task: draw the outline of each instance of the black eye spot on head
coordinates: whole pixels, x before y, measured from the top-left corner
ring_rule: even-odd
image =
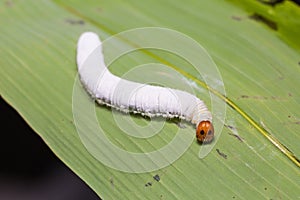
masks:
[[[200,132],[201,135],[204,135],[204,131],[202,129]]]
[[[212,131],[210,129],[208,132],[208,135],[211,135],[212,133]]]

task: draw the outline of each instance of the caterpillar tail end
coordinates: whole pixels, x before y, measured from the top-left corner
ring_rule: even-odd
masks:
[[[102,50],[96,48],[101,48],[101,42],[97,34],[92,32],[84,32],[80,37],[77,44],[77,56],[76,60],[77,60],[78,69],[80,69],[85,61],[95,49],[102,51]]]
[[[214,137],[214,128],[212,122],[208,121],[201,121],[198,125],[196,131],[196,135],[198,142],[202,144],[205,143],[209,143],[213,141]]]

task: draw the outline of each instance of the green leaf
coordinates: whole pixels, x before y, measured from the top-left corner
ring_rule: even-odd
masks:
[[[297,87],[300,83],[299,74],[299,27],[294,26],[300,20],[298,7],[288,1],[274,8],[258,4],[252,5],[251,9],[244,10],[235,2],[214,0],[181,2],[165,1],[84,1],[75,0],[63,1],[58,0],[52,1],[17,0],[13,1],[1,1],[0,8],[1,37],[0,60],[1,71],[0,88],[2,97],[13,106],[59,158],[77,174],[103,199],[297,199],[300,195],[300,180],[299,161],[290,159],[300,156],[299,135],[300,93]],[[225,125],[210,153],[203,160],[197,156],[202,147],[194,140],[191,145],[180,158],[170,165],[152,172],[138,173],[126,173],[106,166],[91,155],[81,141],[74,123],[72,108],[73,85],[77,76],[77,70],[75,60],[77,39],[83,31],[94,31],[104,39],[112,35],[128,29],[153,26],[175,29],[189,36],[205,47],[217,65],[224,82],[227,98],[222,98],[232,106],[227,106]],[[127,136],[122,132],[113,119],[112,110],[96,105],[96,112],[101,125],[111,142],[128,151],[141,153],[153,151],[166,145],[174,138],[178,129],[174,123],[168,121],[160,133],[150,138],[140,139]],[[167,53],[153,50],[149,52],[142,51],[134,52],[112,64],[111,71],[118,75],[122,75],[138,64],[150,62],[168,62],[184,76],[195,81],[199,87],[205,88],[194,74],[195,70],[183,60]],[[266,9],[271,10],[277,16],[273,20],[279,27],[277,31],[250,17],[254,12],[269,19]],[[282,144],[289,149],[285,155],[266,136],[277,139],[275,144]],[[209,93],[198,90],[196,94],[209,104]],[[140,116],[131,116],[139,124],[144,125],[150,121]],[[186,123],[187,128],[183,130],[188,138],[194,134],[194,128]],[[159,175],[160,181],[153,179],[154,175]],[[118,114],[129,119],[129,115]],[[286,156],[293,151],[292,157]]]

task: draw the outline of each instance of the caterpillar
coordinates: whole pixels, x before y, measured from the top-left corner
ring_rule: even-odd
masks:
[[[76,61],[81,82],[87,91],[99,104],[108,106],[126,113],[129,112],[141,114],[142,116],[155,117],[160,116],[168,118],[179,118],[190,122],[196,125],[196,137],[199,143],[210,143],[214,137],[214,128],[212,122],[212,116],[203,101],[188,92],[164,87],[138,83],[122,79],[109,71],[104,62],[104,57],[102,51],[102,44],[97,34],[92,32],[85,32],[80,37],[77,44],[77,52]],[[118,84],[122,84],[123,88],[119,93],[115,93]]]

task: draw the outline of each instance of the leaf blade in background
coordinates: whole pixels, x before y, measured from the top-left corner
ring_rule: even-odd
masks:
[[[0,9],[0,22],[5,29],[0,30],[2,47],[0,51],[1,78],[0,82],[1,96],[14,107],[33,129],[38,133],[57,156],[86,182],[103,199],[151,199],[155,198],[168,199],[227,199],[231,198],[254,199],[272,198],[295,199],[299,197],[299,169],[258,132],[244,119],[232,109],[228,108],[225,127],[213,151],[204,159],[197,158],[200,147],[195,141],[181,158],[168,167],[153,172],[137,174],[124,173],[107,167],[90,155],[81,143],[73,123],[72,106],[72,91],[77,72],[75,61],[76,42],[81,33],[88,30],[97,32],[103,39],[122,31],[133,28],[149,26],[156,26],[174,29],[188,35],[204,46],[217,64],[224,80],[227,96],[237,104],[258,123],[262,124],[284,144],[299,157],[300,151],[298,143],[300,127],[298,123],[300,94],[295,85],[299,85],[299,53],[276,36],[273,31],[249,18],[249,14],[229,2],[211,1],[190,1],[184,4],[169,1],[159,2],[148,2],[134,1],[126,3],[122,1],[98,2],[90,1],[29,1],[14,1],[10,6],[2,2]],[[111,110],[100,107],[96,107],[100,123],[108,124],[104,128],[110,130],[110,139],[117,143],[119,130],[112,120]],[[111,69],[120,75],[141,61],[156,60],[141,52]],[[160,135],[151,142],[155,146],[162,145],[174,135],[175,125],[168,122]],[[133,140],[125,140],[124,143],[134,151],[141,151]],[[242,138],[242,142],[232,134],[232,127]],[[152,178],[157,173],[162,179],[158,182]],[[182,68],[188,73],[193,74],[193,68]],[[216,149],[227,155],[226,159],[218,153]],[[143,119],[138,117],[137,121],[142,123]],[[159,52],[154,52],[159,56],[164,55]],[[151,181],[152,186],[144,186]],[[205,95],[204,100],[210,101]]]

